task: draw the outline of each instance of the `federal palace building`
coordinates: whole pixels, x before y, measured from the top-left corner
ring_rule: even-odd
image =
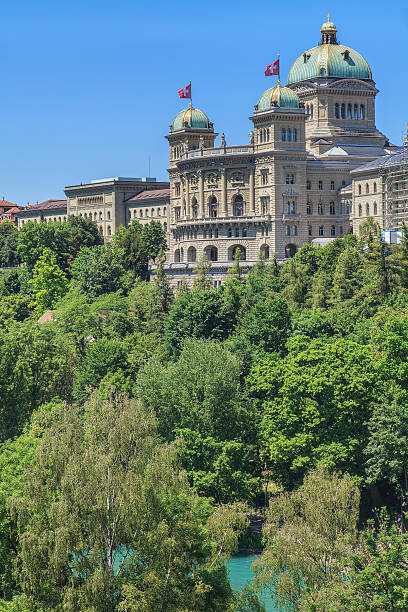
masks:
[[[375,99],[378,92],[370,66],[360,53],[337,41],[337,28],[330,19],[321,26],[321,44],[303,52],[290,67],[285,86],[279,82],[260,96],[250,117],[252,123],[248,144],[228,147],[222,134],[221,145],[214,146],[217,135],[213,123],[204,112],[191,105],[174,117],[166,136],[169,147],[169,182],[157,183],[155,179],[115,178],[65,188],[66,201],[51,201],[25,208],[16,214],[20,226],[29,220],[66,219],[68,215],[83,215],[95,220],[102,235],[108,240],[119,225],[129,225],[136,217],[140,222],[161,221],[167,233],[168,245],[166,269],[174,284],[191,280],[197,262],[204,254],[211,263],[211,273],[216,284],[222,281],[239,249],[243,265],[250,268],[262,252],[267,257],[275,255],[278,262],[293,256],[304,242],[321,244],[352,231],[357,233],[360,222],[368,216],[374,217],[383,230],[399,230],[405,210],[405,181],[401,181],[408,164],[408,142],[402,147],[393,146],[386,136],[377,129],[375,119]],[[401,193],[397,203],[391,196],[396,184]]]

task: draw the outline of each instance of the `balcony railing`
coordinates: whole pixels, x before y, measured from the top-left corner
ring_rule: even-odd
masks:
[[[205,157],[214,157],[226,155],[239,155],[246,154],[246,155],[254,153],[254,145],[243,145],[245,146],[240,146],[218,147],[207,149],[190,150],[183,154],[180,159],[184,161],[184,160],[195,159]]]

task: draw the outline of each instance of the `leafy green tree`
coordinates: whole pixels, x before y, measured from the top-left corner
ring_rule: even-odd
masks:
[[[69,235],[68,243],[69,263],[69,267],[71,268],[72,264],[82,247],[91,247],[101,245],[103,244],[103,238],[99,232],[97,224],[88,217],[83,217],[71,215],[68,217]]]
[[[117,292],[121,287],[121,278],[125,271],[123,263],[124,255],[124,251],[111,243],[91,248],[83,247],[80,251],[72,267],[72,286],[93,299],[103,294]]]
[[[358,488],[349,475],[337,473],[330,474],[326,467],[321,466],[307,475],[299,489],[291,493],[284,493],[270,500],[264,532],[265,547],[261,557],[254,565],[256,585],[269,590],[277,606],[285,610],[291,611],[298,608],[300,602],[306,594],[312,594],[341,572],[343,558],[354,550],[357,540],[357,526],[360,496]],[[317,611],[326,608],[312,608]]]
[[[124,268],[132,273],[134,277],[139,278],[146,279],[148,272],[148,248],[142,236],[142,225],[137,221],[133,221],[129,228],[120,226],[116,232],[113,241],[115,246],[122,250],[123,256],[123,262]]]
[[[322,462],[331,468],[340,468],[361,475],[364,461],[363,451],[368,438],[367,423],[371,415],[370,403],[378,391],[378,375],[373,364],[373,355],[371,349],[340,338],[330,342],[298,336],[290,341],[288,356],[280,360],[275,357],[267,357],[255,364],[247,381],[248,390],[264,414],[260,427],[260,433],[264,443],[264,448],[273,478],[279,483],[290,488],[301,481],[305,471]]]
[[[343,561],[341,571],[316,592],[309,592],[301,602],[300,608],[301,612],[315,612],[322,610],[329,612],[380,612],[385,611],[404,612],[408,606],[408,577],[406,569],[408,561],[408,535],[402,528],[401,523],[392,523],[383,508],[376,521],[370,520],[366,529],[362,532],[357,550]]]
[[[260,479],[247,471],[252,462],[253,472],[259,465],[257,458],[255,445],[249,445],[242,442],[232,441],[217,442],[213,437],[202,435],[195,431],[187,429],[176,430],[177,435],[181,438],[180,456],[183,467],[187,470],[187,474],[195,492],[204,494],[213,497],[217,503],[226,503],[239,500],[253,501],[255,494],[260,491]]]
[[[361,288],[363,283],[362,273],[363,269],[363,262],[360,253],[355,247],[349,246],[339,256],[334,272],[333,280],[332,297],[333,302],[341,302],[352,299],[358,292]]]
[[[69,285],[66,275],[58,266],[56,262],[56,256],[50,249],[46,248],[34,267],[32,274],[32,278],[29,282],[32,287],[34,300],[31,305],[33,306],[37,315],[43,314],[46,310],[54,308],[58,301],[67,293]]]
[[[46,248],[54,252],[56,256],[58,266],[65,272],[69,269],[69,250],[70,228],[68,223],[55,222],[43,223],[36,223],[29,220],[21,229],[18,234],[18,252],[22,262],[26,265],[30,273]]]
[[[221,290],[197,290],[179,295],[173,303],[164,324],[164,330],[165,344],[170,355],[175,356],[179,353],[185,338],[206,338],[216,340],[222,340],[228,337],[234,326],[235,318],[229,304],[224,302],[224,295],[222,287]]]
[[[20,434],[32,412],[42,404],[56,397],[68,400],[71,396],[76,359],[75,350],[69,338],[57,333],[52,323],[39,325],[34,321],[28,320],[21,323],[16,323],[6,332],[0,333],[0,438],[1,442]]]
[[[19,527],[19,581],[30,610],[40,605],[44,609],[127,611],[167,610],[171,612],[186,609],[224,611],[233,600],[223,561],[237,548],[239,534],[247,525],[247,508],[243,504],[213,510],[207,500],[197,498],[190,490],[184,474],[177,465],[175,449],[160,443],[153,413],[122,395],[112,395],[103,400],[97,395],[81,410],[65,405],[56,412],[37,449],[24,482],[23,495],[14,501]]]
[[[18,241],[18,231],[16,225],[12,222],[7,220],[0,223],[0,268],[17,266],[20,262],[20,260],[17,249]]]
[[[155,259],[161,254],[167,250],[166,234],[161,223],[157,221],[151,221],[151,222],[142,226],[141,232],[141,236],[144,243],[146,245],[148,258]]]
[[[20,293],[23,295],[31,295],[31,288],[29,284],[30,276],[26,268],[21,267],[0,271],[0,296],[7,296]]]
[[[15,321],[21,322],[30,316],[30,305],[31,299],[27,296],[18,294],[16,295],[10,295],[0,298],[0,328],[9,329]]]
[[[247,415],[244,402],[241,396],[239,359],[218,343],[204,340],[185,340],[179,359],[173,363],[163,364],[154,359],[141,369],[137,378],[137,393],[146,405],[152,407],[157,415],[160,434],[167,440],[174,439],[176,428],[187,428],[196,431],[202,435],[212,436],[216,441],[229,440],[245,435],[245,431]]]
[[[194,269],[193,290],[210,290],[213,286],[213,284],[210,276],[211,264],[206,254],[203,254],[199,259]]]

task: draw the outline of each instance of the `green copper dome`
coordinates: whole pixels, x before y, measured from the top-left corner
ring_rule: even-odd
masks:
[[[209,129],[209,120],[205,113],[198,109],[191,107],[185,110],[184,110],[177,114],[171,126],[172,131],[182,130],[186,127],[192,129]]]
[[[273,106],[277,106],[281,108],[299,108],[299,99],[297,94],[289,88],[283,87],[279,83],[274,87],[269,89],[263,93],[259,100],[257,107],[257,111],[263,111],[271,109]]]
[[[372,79],[371,69],[365,59],[356,51],[350,48],[337,43],[337,29],[334,23],[330,21],[330,16],[328,16],[328,21],[322,25],[321,32],[321,44],[307,51],[297,58],[290,70],[288,75],[287,84],[291,84],[319,77],[329,78],[333,77],[338,78]]]

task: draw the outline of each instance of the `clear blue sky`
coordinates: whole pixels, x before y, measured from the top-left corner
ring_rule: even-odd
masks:
[[[297,56],[318,43],[320,28],[329,10],[338,29],[341,42],[361,52],[370,64],[380,93],[377,98],[377,127],[399,145],[408,118],[407,37],[408,7],[401,0],[340,3],[294,1],[290,2],[211,0],[204,2],[105,0],[37,1],[3,2],[1,17],[0,58],[0,128],[1,140],[0,197],[22,204],[63,197],[63,186],[111,176],[145,176],[148,172],[148,159],[151,155],[151,175],[167,180],[168,148],[164,136],[173,117],[185,104],[177,95],[178,89],[193,80],[193,104],[207,113],[220,134],[224,130],[228,144],[247,143],[250,126],[248,119],[261,93],[275,82],[275,77],[264,78],[264,69],[280,52],[282,81]]]

